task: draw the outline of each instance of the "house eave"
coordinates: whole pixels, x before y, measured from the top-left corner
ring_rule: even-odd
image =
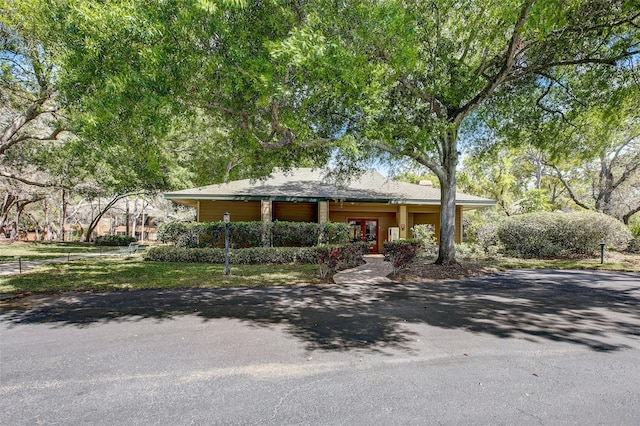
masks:
[[[374,203],[379,204],[414,205],[440,205],[440,199],[394,199],[372,198],[346,197],[311,197],[289,196],[271,196],[242,194],[232,195],[181,194],[164,194],[164,198],[170,200],[178,202],[189,200],[232,201],[257,201],[294,202],[310,202],[314,203],[323,201],[344,202]],[[456,200],[456,205],[471,208],[489,207],[497,205],[495,202],[484,200]]]

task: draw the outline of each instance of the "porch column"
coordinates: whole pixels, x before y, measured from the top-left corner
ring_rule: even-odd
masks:
[[[398,216],[399,236],[402,240],[408,238],[408,232],[409,234],[408,225],[408,214],[406,205],[400,205],[399,208]]]
[[[261,218],[263,222],[271,222],[272,220],[272,201],[270,200],[261,200]]]
[[[329,212],[328,201],[319,201],[318,204],[318,223],[322,224],[329,221]]]
[[[460,243],[462,242],[463,229],[462,216],[463,212],[462,211],[462,206],[456,206],[455,219],[455,242],[459,244]]]
[[[200,222],[200,201],[197,201],[197,205],[196,220],[198,222]]]

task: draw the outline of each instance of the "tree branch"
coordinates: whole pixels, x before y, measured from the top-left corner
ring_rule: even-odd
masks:
[[[491,96],[496,89],[502,84],[514,65],[516,56],[521,43],[521,32],[526,22],[528,15],[530,9],[535,0],[526,0],[521,9],[518,20],[515,25],[508,45],[501,59],[502,65],[497,74],[490,78],[488,83],[476,96],[455,112],[454,122],[460,123],[468,113],[474,109],[484,100]]]
[[[634,209],[630,210],[630,211],[623,215],[622,219],[624,224],[627,225],[629,225],[629,221],[631,217],[632,216],[637,213],[640,212],[640,205]]]
[[[51,188],[66,189],[68,190],[72,188],[61,185],[44,183],[32,181],[28,179],[24,178],[12,173],[8,173],[0,170],[0,177],[3,177],[15,180],[31,186],[35,186],[43,188]]]
[[[403,86],[409,90],[415,95],[420,98],[424,101],[428,103],[432,112],[435,112],[436,116],[440,119],[446,118],[447,110],[446,106],[435,96],[425,92],[419,89],[404,76],[402,76],[397,79]]]
[[[579,200],[574,193],[562,175],[559,169],[555,164],[551,163],[544,163],[548,166],[552,167],[556,173],[556,175],[567,191],[571,199],[579,206],[587,210],[594,210]]]

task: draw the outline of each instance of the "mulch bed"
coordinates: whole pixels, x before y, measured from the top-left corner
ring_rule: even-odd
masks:
[[[461,262],[454,265],[437,265],[429,261],[422,261],[399,271],[395,277],[393,274],[387,275],[391,280],[402,282],[412,282],[440,280],[457,279],[468,277],[495,273],[500,272],[497,268],[478,265],[477,264]]]

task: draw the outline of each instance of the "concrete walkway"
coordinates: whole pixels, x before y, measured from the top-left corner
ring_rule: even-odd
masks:
[[[376,255],[365,255],[364,257],[366,264],[360,266],[355,268],[346,270],[336,273],[333,277],[335,284],[373,284],[388,283],[393,282],[385,276],[392,272],[392,265],[388,262],[384,262],[384,256],[380,254]]]

